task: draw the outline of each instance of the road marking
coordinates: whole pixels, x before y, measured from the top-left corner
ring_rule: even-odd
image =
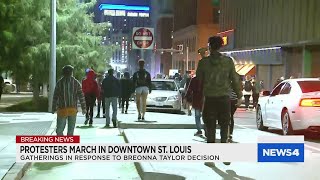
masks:
[[[320,149],[309,145],[305,144],[305,147],[315,150],[320,152]]]
[[[305,147],[315,150],[320,152],[320,148],[317,148],[313,146],[309,145],[308,146],[305,142]],[[255,130],[257,129],[252,129],[245,126],[247,125],[243,125],[233,124],[240,127],[241,127],[245,129]],[[277,135],[279,136],[280,136],[282,135]],[[307,142],[309,141],[304,141]],[[276,135],[278,134],[274,134]]]

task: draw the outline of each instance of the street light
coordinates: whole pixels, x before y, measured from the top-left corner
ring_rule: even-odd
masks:
[[[55,90],[56,78],[56,0],[51,0],[51,15],[50,13],[51,19],[51,40],[50,47],[51,59],[49,69],[49,109],[48,107],[49,112],[51,112],[53,111],[52,107],[54,88]]]
[[[183,53],[183,50],[179,49],[178,50],[176,49],[170,48],[172,49],[156,49],[153,51],[157,52],[157,51],[161,53],[162,54],[165,52],[170,52],[172,56],[173,53]],[[173,58],[172,60],[172,69],[173,67]]]

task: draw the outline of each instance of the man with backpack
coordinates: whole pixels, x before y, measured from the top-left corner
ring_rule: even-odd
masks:
[[[86,77],[82,82],[82,88],[85,98],[87,111],[86,115],[86,119],[84,124],[87,125],[89,120],[89,126],[92,126],[93,120],[93,110],[95,103],[96,99],[100,100],[100,89],[98,84],[96,80],[96,74],[93,70],[89,70]]]
[[[239,78],[236,73],[234,64],[232,59],[218,52],[218,51],[223,45],[223,39],[219,36],[214,36],[209,38],[208,42],[209,44],[210,56],[202,58],[199,62],[197,70],[196,75],[203,84],[204,101],[203,114],[203,120],[205,125],[207,137],[207,143],[215,143],[216,137],[216,121],[218,120],[220,127],[221,143],[227,143],[228,137],[230,117],[230,102],[229,93],[230,83],[239,100],[243,96],[240,87]],[[204,165],[211,166],[211,162],[206,162]],[[224,162],[225,165],[230,165],[230,162]],[[240,101],[237,102],[238,106]]]
[[[150,92],[151,94],[151,77],[149,72],[148,72],[144,69],[145,61],[142,59],[141,58],[138,62],[139,66],[139,70],[133,74],[133,81],[135,86],[136,94],[136,101],[138,113],[138,120],[145,120],[146,104],[147,97]]]
[[[252,95],[253,86],[251,80],[252,82],[252,79],[250,75],[247,75],[246,78],[244,85],[244,93],[243,93],[245,100],[245,107],[248,111],[249,110],[250,100],[250,98]]]

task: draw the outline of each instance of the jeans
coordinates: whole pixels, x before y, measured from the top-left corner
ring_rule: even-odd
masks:
[[[196,127],[198,131],[201,131],[201,110],[197,109],[195,109],[195,119]]]
[[[230,123],[229,134],[231,135],[233,134],[234,124],[234,115],[237,109],[237,100],[231,100],[231,108]]]
[[[259,98],[260,95],[258,94],[254,94],[252,95],[253,99],[253,107],[256,108]]]
[[[126,109],[125,109],[127,112],[129,105],[129,97],[121,97],[122,102],[121,106],[122,104],[122,109],[124,112],[124,107],[126,104]]]
[[[248,108],[249,108],[250,100],[251,95],[244,95],[245,101],[245,107]]]
[[[112,120],[114,123],[117,119],[117,103],[118,97],[107,97],[106,99],[105,97],[105,101],[106,105],[105,103],[106,112],[105,117],[106,115],[106,125],[109,125],[110,123],[110,105],[112,105],[112,111],[113,109],[112,116]]]
[[[105,114],[105,99],[103,98],[100,99],[102,100],[98,101],[97,114],[99,117],[100,115],[100,110],[102,104],[103,114],[104,116]]]
[[[216,137],[216,121],[218,120],[219,126],[220,124],[220,129],[221,143],[226,143],[228,138],[229,125],[230,119],[230,100],[228,96],[224,96],[220,97],[205,97],[205,100],[203,114],[203,120],[205,124],[207,136],[207,143],[215,143]]]
[[[86,115],[86,119],[91,121],[89,122],[92,123],[93,117],[93,110],[96,98],[94,94],[87,94],[85,95],[86,107],[87,112]]]
[[[63,136],[64,128],[65,130],[66,123],[68,120],[68,128],[67,135],[69,136],[73,136],[75,126],[76,122],[76,114],[75,116],[61,117],[58,116],[57,119],[57,125],[56,132],[58,136]]]

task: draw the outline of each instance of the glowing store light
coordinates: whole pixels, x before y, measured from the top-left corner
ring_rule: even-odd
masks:
[[[273,50],[281,49],[281,47],[272,47],[268,48],[260,48],[256,49],[244,50],[230,51],[226,51],[220,53],[238,53],[247,52],[258,51]]]
[[[128,11],[127,16],[132,17],[138,17],[138,13],[134,12],[129,12]]]
[[[149,17],[149,13],[139,13],[139,17]]]
[[[99,9],[102,10],[108,9],[115,10],[125,10],[140,11],[150,11],[150,7],[146,6],[136,6],[124,5],[108,4],[100,4]]]
[[[117,10],[116,12],[116,16],[126,16],[126,11],[122,10]]]

